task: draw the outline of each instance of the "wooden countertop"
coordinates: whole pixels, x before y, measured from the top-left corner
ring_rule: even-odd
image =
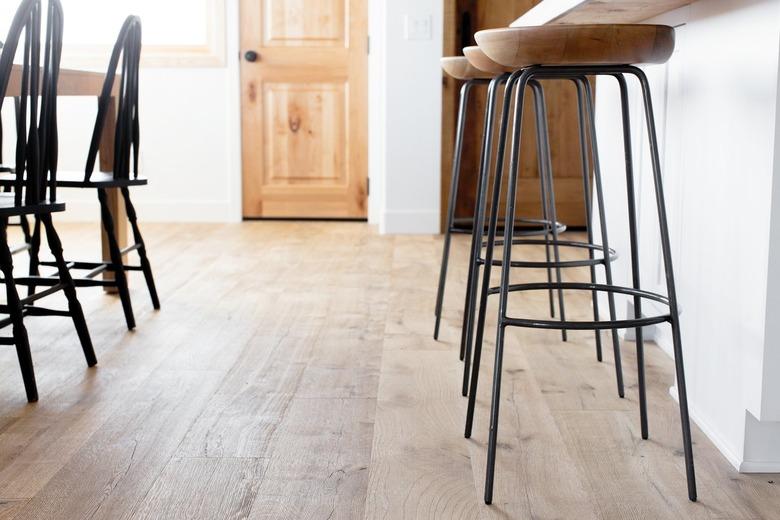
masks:
[[[512,23],[511,27],[522,26],[535,26],[547,24],[621,23],[636,23],[692,3],[695,0],[544,0]]]

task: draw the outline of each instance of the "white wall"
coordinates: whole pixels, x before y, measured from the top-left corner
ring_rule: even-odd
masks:
[[[678,26],[676,53],[667,65],[645,68],[652,83],[661,147],[677,284],[682,308],[682,336],[691,412],[696,422],[736,467],[743,471],[780,471],[780,388],[778,384],[780,369],[780,263],[780,162],[778,128],[778,65],[780,57],[780,2],[773,0],[703,0],[656,20]],[[630,284],[626,222],[624,166],[619,133],[618,93],[614,81],[604,79],[597,84],[598,117],[611,244],[624,254],[617,264],[616,277],[620,283]],[[638,160],[642,280],[644,288],[664,292],[648,152],[636,87],[633,100],[635,155]],[[671,355],[671,340],[667,326],[658,327],[656,339]]]
[[[372,221],[378,223],[381,233],[438,233],[440,216],[441,75],[439,61],[442,54],[443,5],[441,0],[371,0],[369,10],[371,38],[369,111],[370,125],[369,163],[371,183],[371,199],[369,204]],[[430,23],[430,36],[407,34],[407,24],[422,23]]]

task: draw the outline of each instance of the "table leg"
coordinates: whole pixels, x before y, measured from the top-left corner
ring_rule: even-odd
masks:
[[[114,140],[116,125],[116,97],[111,97],[106,120],[101,137],[99,150],[100,168],[101,172],[113,172],[114,146]],[[114,229],[120,249],[127,246],[127,221],[125,205],[119,189],[112,188],[107,190],[109,207],[114,218]],[[106,235],[101,226],[102,252],[103,261],[107,262],[111,261]],[[113,280],[113,273],[105,272],[104,279]],[[106,288],[107,292],[116,293],[116,288]]]

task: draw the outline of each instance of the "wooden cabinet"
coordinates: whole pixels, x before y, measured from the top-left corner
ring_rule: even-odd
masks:
[[[558,218],[571,227],[585,226],[585,208],[582,183],[577,116],[576,89],[570,81],[547,81],[544,85],[547,100]],[[461,55],[462,46],[474,45],[473,33],[480,30],[507,26],[539,2],[535,0],[445,0],[444,55]],[[474,210],[483,116],[485,104],[486,87],[476,87],[468,114],[468,126],[464,142],[464,153],[456,216],[460,219],[471,218]],[[518,193],[519,215],[529,217],[540,217],[542,213],[536,152],[535,126],[533,122],[532,100],[529,95],[526,101],[526,115],[523,125],[521,176]],[[442,211],[446,213],[446,195],[449,191],[458,97],[461,83],[445,76],[443,80],[443,104]]]

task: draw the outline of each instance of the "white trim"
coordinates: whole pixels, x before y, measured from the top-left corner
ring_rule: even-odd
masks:
[[[780,473],[780,461],[775,461],[769,462],[763,461],[759,462],[743,461],[740,465],[738,469],[740,473]]]
[[[243,219],[242,182],[243,166],[242,159],[243,147],[242,132],[242,109],[240,65],[239,51],[240,47],[240,39],[239,6],[237,0],[226,0],[225,34],[231,35],[229,39],[225,38],[225,43],[227,50],[226,64],[228,72],[228,80],[226,96],[226,104],[228,116],[228,129],[226,137],[229,151],[228,175],[230,184],[230,221],[239,222]]]
[[[689,406],[689,414],[691,419],[727,460],[736,470],[742,472],[744,462],[741,455],[735,454],[732,449],[709,423],[696,413],[695,409]],[[673,386],[669,388],[669,393],[673,400],[679,405],[679,401],[677,395],[677,387]]]
[[[438,234],[440,231],[440,216],[438,211],[422,210],[415,211],[387,211],[383,212],[380,222],[380,234]]]

